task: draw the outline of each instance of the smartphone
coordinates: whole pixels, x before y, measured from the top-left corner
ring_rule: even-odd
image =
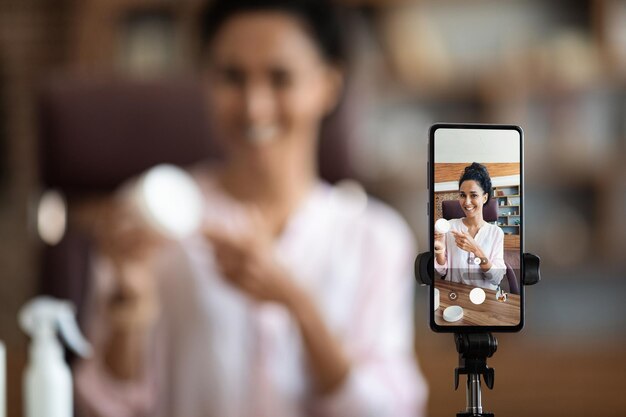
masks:
[[[524,211],[523,133],[521,127],[510,125],[464,124],[435,124],[430,128],[428,173],[430,240],[434,275],[430,293],[430,326],[436,332],[515,332],[522,329],[524,320],[524,288],[522,284],[523,273]]]

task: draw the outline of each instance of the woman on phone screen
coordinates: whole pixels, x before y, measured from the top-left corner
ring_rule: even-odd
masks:
[[[496,225],[488,223],[483,219],[483,208],[490,198],[492,190],[491,179],[485,166],[475,162],[465,168],[459,182],[459,202],[465,215],[463,218],[450,220],[450,232],[445,234],[435,232],[435,270],[442,277],[449,281],[496,290],[506,272],[506,267],[504,261],[504,234],[501,228]]]

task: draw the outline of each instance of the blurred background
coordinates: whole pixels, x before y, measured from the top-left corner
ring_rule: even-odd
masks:
[[[626,1],[620,0],[464,0],[343,0],[350,13],[351,80],[344,103],[350,116],[344,123],[347,159],[337,163],[350,165],[350,176],[361,182],[370,193],[390,203],[402,213],[413,228],[420,250],[428,250],[426,172],[428,126],[437,121],[519,124],[525,131],[526,250],[541,255],[543,282],[526,290],[526,327],[520,334],[499,336],[500,349],[489,362],[496,370],[495,390],[484,393],[484,406],[498,415],[625,416],[624,380],[626,371],[626,163]],[[106,91],[111,79],[115,85],[152,85],[168,79],[186,84],[197,75],[199,50],[196,22],[201,0],[0,0],[0,338],[7,344],[9,416],[21,415],[21,376],[26,356],[26,340],[15,323],[18,308],[35,293],[70,291],[47,280],[49,247],[36,235],[36,203],[46,186],[64,184],[83,193],[86,187],[68,166],[82,163],[79,156],[56,149],[53,132],[68,132],[49,122],[80,111],[80,101],[73,92],[77,82],[95,83]],[[431,333],[427,324],[426,286],[416,291],[416,352],[430,386],[429,415],[452,416],[465,406],[465,393],[453,391],[453,369],[458,364],[452,336]],[[116,178],[99,177],[98,192],[114,185]],[[97,138],[99,152],[107,149],[107,137]]]

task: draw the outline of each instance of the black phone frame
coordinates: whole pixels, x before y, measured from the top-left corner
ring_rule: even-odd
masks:
[[[525,193],[524,164],[524,132],[520,126],[507,124],[453,123],[435,123],[429,128],[427,174],[427,185],[429,192],[428,217],[429,229],[429,250],[434,254],[434,218],[435,214],[434,169],[434,137],[437,130],[442,128],[455,129],[500,130],[516,130],[520,136],[520,247],[519,251],[520,259],[520,273],[517,277],[520,281],[520,321],[518,325],[512,326],[443,326],[435,324],[434,298],[435,281],[437,278],[433,275],[433,281],[429,288],[429,321],[431,330],[440,333],[484,333],[488,332],[511,333],[518,332],[523,329],[525,320],[525,294],[523,277],[525,273],[524,258],[524,231],[525,227],[524,204]],[[430,271],[434,271],[434,255],[429,266]]]

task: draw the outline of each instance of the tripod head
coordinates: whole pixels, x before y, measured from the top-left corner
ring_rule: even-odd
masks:
[[[498,344],[496,337],[489,333],[477,333],[475,334],[455,334],[455,342],[457,351],[459,354],[459,365],[455,370],[455,390],[458,389],[459,375],[464,374],[469,375],[471,374],[482,375],[488,388],[492,390],[494,383],[494,369],[487,366],[487,358],[491,357],[496,352]]]

